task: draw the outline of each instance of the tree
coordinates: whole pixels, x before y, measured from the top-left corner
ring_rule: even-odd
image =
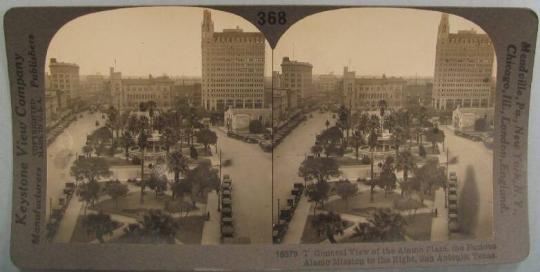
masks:
[[[436,150],[436,143],[440,143],[444,141],[445,136],[443,131],[436,127],[434,127],[425,131],[426,140],[432,143],[432,149],[434,153]]]
[[[322,182],[318,182],[314,184],[311,184],[307,186],[306,191],[309,201],[315,202],[314,209],[314,215],[315,215],[318,203],[322,207],[324,207],[324,203],[328,198],[330,187],[328,183],[329,182],[324,181]]]
[[[146,149],[149,145],[148,136],[146,129],[141,129],[138,136],[137,140],[137,144],[139,148],[141,156],[140,155],[140,159],[141,165],[140,163],[141,171],[141,175],[140,188],[141,186],[140,203],[144,203],[144,191],[146,186],[144,173],[145,163],[145,153]]]
[[[170,148],[176,144],[178,142],[179,138],[178,134],[170,127],[166,127],[168,128],[163,129],[160,139],[161,144],[165,147],[167,154],[170,152]]]
[[[159,176],[156,172],[152,173],[148,179],[147,184],[150,189],[154,190],[155,194],[155,198],[157,199],[158,195],[163,192],[167,189],[167,180],[166,176]]]
[[[474,126],[475,130],[476,131],[486,131],[488,127],[488,124],[486,118],[484,118],[486,117],[475,120]]]
[[[421,196],[425,195],[429,195],[433,194],[433,191],[441,187],[446,187],[447,181],[446,171],[445,167],[439,165],[438,160],[428,160],[423,166],[416,169],[415,174],[415,178],[419,184]]]
[[[178,181],[180,182],[176,182],[171,185],[172,197],[173,200],[177,198],[178,197],[182,197],[186,194],[191,193],[192,188],[192,184],[186,181]]]
[[[408,150],[402,152],[397,156],[396,163],[396,168],[399,170],[403,171],[403,180],[404,184],[407,184],[408,180],[408,175],[409,171],[413,170],[416,168],[416,164],[415,159],[412,153]],[[404,193],[404,191],[402,187],[402,196]]]
[[[78,157],[74,162],[70,170],[70,174],[77,180],[85,180],[88,182],[95,182],[101,178],[110,176],[112,173],[108,162],[104,158],[96,157],[84,158],[86,157]]]
[[[316,157],[304,160],[299,168],[299,175],[307,180],[311,180],[315,179],[318,182],[323,182],[327,181],[331,177],[336,177],[340,175],[339,166],[334,158],[326,158]]]
[[[107,235],[112,236],[113,232],[117,225],[111,218],[111,216],[100,211],[99,213],[86,215],[83,219],[82,222],[83,227],[86,229],[88,235],[94,234],[100,243],[104,243],[104,236]]]
[[[316,144],[311,147],[311,152],[317,156],[315,157],[320,157],[321,152],[323,151],[323,147],[321,145],[317,144]]]
[[[197,160],[198,158],[198,152],[194,146],[190,146],[190,156],[193,160]]]
[[[84,147],[83,145],[82,151],[88,158],[92,156],[91,155],[93,151],[94,150],[92,146],[88,144],[87,143]]]
[[[209,152],[209,145],[213,145],[217,143],[217,137],[216,133],[211,130],[207,128],[203,128],[202,130],[201,128],[197,134],[197,141],[202,144],[204,145],[206,151]]]
[[[179,223],[167,213],[166,213],[161,210],[151,209],[143,215],[142,219],[136,224],[130,224],[126,230],[126,234],[135,238],[144,239],[144,238],[153,240],[153,242],[159,243],[163,242],[172,244],[175,243],[176,238],[175,237],[180,228]]]
[[[341,216],[336,213],[331,212],[327,213],[322,213],[315,216],[312,221],[313,226],[318,230],[319,237],[323,232],[331,243],[337,243],[336,238],[335,240],[335,235],[343,235],[344,231],[345,223],[341,218]]]
[[[132,136],[128,131],[124,131],[122,134],[122,136],[120,139],[120,144],[124,150],[126,160],[129,160],[129,148],[130,148],[135,145],[135,141]]]
[[[419,152],[418,150],[419,156],[420,156],[424,158],[425,158],[427,154],[424,146],[422,145],[423,144],[419,145]]]
[[[353,146],[355,149],[355,156],[357,161],[359,157],[359,147],[365,143],[364,139],[358,130],[352,133],[352,142]]]
[[[265,130],[264,126],[261,120],[255,119],[257,120],[251,120],[249,124],[249,132],[255,134],[260,134],[264,132]]]
[[[191,184],[191,189],[193,206],[195,207],[196,202],[195,200],[196,196],[201,196],[206,189],[218,189],[219,184],[219,180],[218,171],[212,168],[210,161],[203,161],[193,169],[187,172],[186,176],[185,181]]]
[[[393,144],[396,151],[396,156],[400,155],[399,154],[399,147],[405,143],[407,139],[407,137],[406,133],[402,127],[396,127],[393,131],[391,135],[391,140]]]
[[[374,190],[376,183],[375,184],[374,173],[374,156],[373,154],[375,149],[378,144],[378,136],[375,130],[372,130],[369,135],[368,138],[368,144],[370,151],[371,155],[370,164],[370,181],[371,185],[370,194],[370,202],[374,202]]]
[[[385,192],[385,199],[387,196],[388,192],[392,191],[396,188],[397,178],[395,174],[394,156],[388,156],[382,164],[381,174],[380,174],[378,182],[379,187],[383,188]]]
[[[111,198],[115,203],[115,207],[118,208],[118,202],[120,198],[127,196],[127,195],[129,191],[128,186],[119,182],[114,182],[116,183],[111,183],[106,186],[106,192]]]
[[[341,199],[343,199],[346,203],[347,211],[349,208],[349,203],[348,201],[350,197],[354,196],[358,192],[358,188],[356,184],[354,184],[347,180],[343,180],[345,181],[340,181],[336,183],[336,187],[335,188],[337,195],[339,195]]]
[[[330,124],[329,120],[326,120],[325,125],[327,130],[329,128]]]
[[[385,116],[385,112],[388,106],[388,104],[386,100],[381,100],[377,102],[379,103],[378,104],[379,112],[381,120],[383,120],[384,116]]]
[[[84,209],[84,213],[86,216],[86,213],[88,205],[92,206],[93,207],[95,203],[95,202],[99,197],[100,188],[99,184],[95,181],[89,181],[91,182],[84,183],[78,186],[77,193],[80,199],[84,202],[85,202]]]
[[[400,214],[387,208],[379,208],[373,213],[372,217],[368,218],[368,222],[358,223],[354,230],[354,233],[352,237],[357,237],[363,242],[388,242],[401,241],[405,240],[405,231],[406,221]]]
[[[188,160],[179,150],[168,154],[167,159],[167,166],[169,170],[170,171],[174,173],[174,180],[175,182],[179,182],[179,176],[181,173],[184,174],[188,171]]]

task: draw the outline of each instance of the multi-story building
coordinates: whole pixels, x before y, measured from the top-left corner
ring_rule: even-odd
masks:
[[[474,30],[461,30],[456,33],[450,33],[449,19],[448,14],[442,14],[438,30],[438,36],[436,50],[432,106],[437,109],[449,111],[459,107],[490,107],[490,92],[492,84],[492,76],[494,60],[494,49],[491,41],[488,35],[478,33]]]
[[[311,95],[312,89],[312,72],[313,66],[309,63],[290,60],[289,57],[284,57],[281,64],[282,73],[279,79],[281,88],[288,89],[295,93],[296,97],[296,103],[301,107],[305,99]]]
[[[339,79],[336,75],[332,74],[323,74],[318,76],[317,88],[319,92],[328,94],[329,93],[334,93],[338,88]]]
[[[424,81],[409,80],[404,88],[404,94],[405,106],[412,106],[416,105],[423,106],[430,106],[432,101],[432,97],[433,83]]]
[[[110,86],[113,105],[121,111],[128,110],[137,110],[142,103],[146,103],[152,101],[161,109],[168,109],[173,105],[172,96],[174,81],[167,76],[153,77],[150,74],[148,78],[122,78],[122,74],[119,72],[115,72],[112,67],[110,70]]]
[[[172,89],[171,98],[171,104],[181,99],[187,99],[189,104],[195,107],[201,107],[201,84],[197,83],[189,82],[189,84],[184,84],[184,81],[179,82],[177,81],[174,85]]]
[[[279,123],[288,119],[289,115],[289,99],[291,91],[287,89],[275,88],[273,91],[272,106],[273,127],[276,127]]]
[[[81,77],[80,82],[80,92],[79,92],[81,99],[89,101],[92,100],[92,101],[103,100],[102,102],[107,101],[106,97],[104,97],[106,86],[106,80],[104,76],[96,74],[97,75],[88,75],[84,77]]]
[[[209,10],[204,10],[202,28],[202,105],[206,110],[217,111],[223,111],[230,107],[237,108],[262,108],[264,104],[264,79],[265,57],[265,39],[263,34],[259,32],[244,32],[241,28],[231,29],[225,29],[221,32],[214,32],[214,27]]]
[[[79,66],[72,63],[58,62],[56,58],[51,58],[50,60],[49,67],[50,75],[48,84],[50,85],[50,90],[56,90],[61,91],[66,97],[67,103],[70,104],[79,96]]]
[[[398,109],[405,106],[404,91],[406,83],[405,79],[393,77],[387,77],[384,75],[380,78],[357,78],[354,71],[348,71],[348,67],[344,67],[343,84],[343,90],[344,104],[351,107],[354,110],[374,110],[378,109],[380,101],[385,101],[388,108]]]

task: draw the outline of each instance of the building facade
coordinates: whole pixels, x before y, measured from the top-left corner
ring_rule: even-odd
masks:
[[[129,110],[137,110],[142,103],[146,103],[151,101],[155,102],[158,107],[162,109],[169,109],[173,104],[172,93],[173,91],[174,81],[167,76],[153,77],[150,74],[148,78],[122,78],[122,74],[119,72],[115,72],[112,67],[110,70],[110,87],[113,104],[113,106],[122,111]]]
[[[404,93],[406,82],[407,81],[401,78],[383,76],[379,78],[356,78],[355,72],[348,70],[348,67],[344,67],[344,71],[342,88],[344,104],[354,110],[375,110],[379,108],[379,104],[381,101],[385,101],[388,108],[397,109],[404,107],[406,101]]]
[[[49,64],[49,69],[50,73],[49,82],[50,90],[55,91],[61,91],[66,98],[68,105],[79,96],[79,90],[80,86],[79,77],[79,66],[75,64],[71,63],[60,62],[55,58],[51,58]]]
[[[281,66],[282,71],[279,79],[280,83],[280,88],[288,89],[295,93],[296,99],[296,104],[301,107],[305,99],[311,95],[312,89],[312,72],[313,66],[309,63],[290,60],[289,57],[284,57],[282,61]]]
[[[202,28],[202,91],[201,95],[203,107],[207,110],[216,111],[223,111],[229,108],[262,108],[264,104],[264,79],[265,57],[265,38],[261,32],[244,32],[241,28],[231,29],[225,29],[221,32],[214,32],[214,27],[209,10],[204,10]]]
[[[494,49],[491,40],[487,34],[480,34],[473,30],[461,30],[456,33],[450,33],[450,28],[448,14],[443,14],[439,26],[436,53],[432,105],[436,109],[448,111],[452,110],[458,107],[466,108],[471,107],[475,108],[479,107],[483,108],[490,107],[490,92],[493,80],[492,76],[494,60]]]

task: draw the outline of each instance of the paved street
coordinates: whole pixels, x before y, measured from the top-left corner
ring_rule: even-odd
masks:
[[[228,137],[221,130],[215,129],[218,136],[218,149],[222,149],[222,160],[232,159],[232,165],[227,167],[222,167],[222,174],[229,174],[233,182],[232,199],[233,217],[236,235],[237,238],[245,237],[250,239],[252,243],[272,243],[271,201],[272,177],[271,169],[272,165],[272,154],[263,152],[259,146],[255,144],[250,144],[234,139]],[[209,210],[218,207],[208,207]]]
[[[70,168],[77,155],[75,154],[80,154],[83,146],[86,144],[86,136],[96,129],[95,122],[99,121],[102,126],[105,120],[101,119],[101,113],[92,114],[85,112],[83,117],[72,123],[47,147],[47,187],[46,216],[48,217],[50,210],[50,200],[52,199],[53,208],[58,205],[58,199],[63,196],[63,190],[66,182],[74,181],[70,174]]]
[[[492,151],[486,148],[482,142],[477,142],[457,136],[450,130],[444,128],[446,146],[449,150],[450,157],[458,156],[458,164],[450,164],[449,169],[450,172],[456,172],[458,179],[459,194],[463,194],[465,182],[471,182],[471,185],[466,186],[466,191],[475,182],[479,198],[477,203],[466,203],[467,207],[477,208],[478,219],[473,230],[476,239],[486,239],[492,237],[493,211],[493,155]]]
[[[305,182],[298,175],[298,169],[306,155],[310,153],[310,148],[315,144],[315,135],[320,133],[325,127],[326,120],[333,122],[330,113],[313,113],[313,117],[302,123],[289,134],[283,141],[283,142],[274,149],[273,188],[273,218],[277,220],[278,212],[278,200],[281,207],[286,204],[286,200],[290,195],[294,182]]]

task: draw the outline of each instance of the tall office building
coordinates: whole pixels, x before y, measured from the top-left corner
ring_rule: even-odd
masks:
[[[221,32],[215,32],[210,10],[204,10],[202,28],[202,77],[201,94],[202,104],[205,109],[213,111],[223,111],[229,108],[262,108],[264,104],[264,79],[265,57],[265,38],[261,32],[244,32],[241,28],[225,29]]]
[[[296,95],[297,106],[302,106],[305,99],[311,95],[312,89],[312,72],[313,66],[309,63],[290,60],[289,57],[284,57],[281,64],[282,74],[280,79],[281,88],[292,90]]]
[[[494,57],[494,49],[491,40],[487,34],[480,34],[473,30],[461,30],[456,33],[450,33],[449,19],[448,14],[443,14],[439,25],[436,52],[432,104],[433,107],[440,110],[452,110],[458,107],[468,108],[472,107],[477,108],[491,107],[490,95]]]
[[[71,63],[60,62],[55,58],[51,58],[49,65],[50,75],[49,82],[50,86],[50,90],[55,91],[61,91],[66,98],[67,104],[71,104],[71,102],[79,96],[79,66],[75,64]]]

